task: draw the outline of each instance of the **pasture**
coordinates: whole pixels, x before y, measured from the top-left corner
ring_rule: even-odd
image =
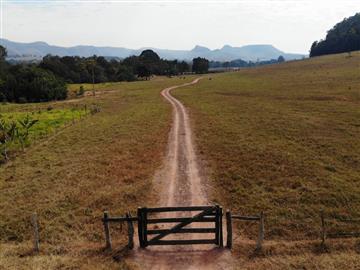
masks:
[[[58,131],[40,144],[35,144],[26,149],[25,153],[0,167],[0,188],[1,192],[0,209],[1,267],[23,269],[53,269],[65,265],[71,268],[81,267],[99,269],[114,263],[110,260],[103,264],[104,259],[99,253],[103,245],[102,223],[98,221],[104,209],[110,209],[117,214],[122,214],[129,209],[134,209],[157,198],[156,192],[151,192],[153,172],[160,166],[166,147],[171,120],[171,107],[160,97],[160,91],[165,87],[186,82],[192,79],[163,78],[152,81],[143,82],[123,83],[113,91],[95,97],[91,96],[74,100],[35,105],[45,108],[51,105],[54,110],[69,108],[76,105],[80,108],[94,104],[100,107],[100,112],[83,118],[74,124]],[[27,256],[32,237],[30,215],[36,211],[39,217],[41,241],[44,252],[38,257]],[[12,105],[6,111],[27,111],[29,105]],[[122,234],[116,235],[119,230],[114,228],[115,238],[122,240]],[[93,260],[90,264],[89,259],[99,256],[99,260]]]
[[[250,214],[265,211],[267,228],[266,237],[272,239],[288,239],[293,240],[318,238],[320,229],[320,213],[322,209],[327,217],[345,218],[350,217],[359,218],[360,210],[360,53],[356,52],[350,57],[346,54],[335,55],[256,68],[246,69],[236,72],[213,75],[211,80],[204,79],[198,84],[190,87],[175,90],[173,94],[189,108],[199,154],[204,161],[211,180],[211,199],[225,206],[237,213]],[[360,230],[359,226],[340,227],[337,222],[329,221],[332,230]],[[249,229],[248,223],[237,226],[242,233],[250,237],[257,228]]]
[[[250,215],[265,211],[265,247],[263,256],[253,257],[253,241],[257,228],[249,223],[234,223],[236,237],[232,255],[240,269],[326,269],[356,268],[359,258],[358,242],[351,240],[332,240],[329,253],[319,253],[320,210],[330,218],[360,218],[360,53],[353,53],[352,57],[342,54],[249,69],[228,73],[207,75],[195,85],[171,91],[188,109],[199,161],[207,180],[204,184],[210,202],[216,202],[238,214]],[[8,104],[0,108],[3,116],[15,119],[29,113],[43,122],[45,134],[41,135],[40,125],[33,130],[35,143],[30,145],[25,152],[0,167],[0,188],[2,196],[0,202],[0,267],[22,269],[79,269],[137,269],[130,261],[116,262],[102,250],[104,243],[103,229],[100,220],[103,210],[111,210],[112,216],[123,215],[127,210],[146,205],[157,205],[159,196],[153,181],[154,173],[160,168],[166,151],[172,116],[171,107],[160,95],[161,89],[191,81],[195,78],[190,76],[185,79],[159,77],[150,81],[95,85],[96,94],[60,102],[37,104]],[[32,236],[30,218],[32,212],[37,212],[40,224],[41,253],[35,256],[30,253]],[[111,228],[114,246],[125,245],[126,231],[115,225]],[[359,226],[349,225],[345,228],[335,221],[329,221],[332,230],[360,230]],[[100,108],[97,114],[85,113],[92,105]],[[80,85],[71,85],[74,96]],[[92,85],[84,85],[85,91],[92,91]],[[70,125],[74,118],[79,119]]]

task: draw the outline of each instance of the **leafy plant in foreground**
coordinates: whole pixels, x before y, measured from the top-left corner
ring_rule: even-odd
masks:
[[[4,119],[0,119],[0,150],[1,154],[5,160],[6,162],[8,159],[8,150],[10,146],[15,140],[18,129],[16,122],[13,121],[9,123],[5,122],[5,120]]]
[[[17,129],[16,136],[20,143],[22,148],[23,151],[26,143],[28,143],[29,132],[31,128],[34,124],[38,122],[39,121],[35,119],[31,119],[31,118],[28,114],[24,119],[18,120],[18,122],[22,128],[23,129]]]

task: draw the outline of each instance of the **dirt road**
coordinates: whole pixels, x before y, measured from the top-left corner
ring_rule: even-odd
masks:
[[[207,203],[205,192],[202,187],[201,179],[197,162],[188,115],[183,104],[171,95],[171,90],[181,87],[187,86],[198,83],[200,77],[192,82],[180,86],[176,86],[165,89],[161,92],[162,96],[173,106],[173,123],[169,141],[169,147],[165,167],[164,165],[164,170],[157,180],[165,185],[165,189],[162,194],[162,204],[170,206],[179,205],[202,205]]]
[[[171,90],[181,87],[189,86],[198,83],[200,78],[189,83],[164,89],[160,94],[173,106],[173,121],[169,139],[167,154],[162,167],[156,174],[154,178],[154,182],[157,189],[162,192],[158,194],[160,198],[159,206],[178,206],[205,205],[209,204],[206,195],[204,188],[204,184],[197,161],[188,114],[182,103],[171,95]],[[176,246],[148,247],[145,249],[136,248],[131,255],[131,261],[141,269],[170,269],[174,270],[195,269],[230,269],[229,264],[230,252],[224,249],[220,249],[211,245],[199,245],[197,246]],[[189,238],[189,235],[182,234],[174,237],[177,239]],[[192,237],[204,237],[204,235],[194,235],[193,233]]]

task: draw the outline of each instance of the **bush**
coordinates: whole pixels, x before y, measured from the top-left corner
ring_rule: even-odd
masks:
[[[32,66],[15,66],[10,69],[3,88],[3,93],[8,101],[23,102],[41,102],[55,100],[62,100],[67,98],[67,88],[65,82],[57,77],[51,72]]]

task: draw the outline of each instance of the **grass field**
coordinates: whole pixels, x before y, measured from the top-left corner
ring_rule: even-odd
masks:
[[[236,237],[243,239],[240,245],[236,240],[232,253],[238,260],[239,269],[357,269],[360,253],[360,243],[355,240],[343,240],[331,242],[329,252],[324,254],[317,249],[320,223],[319,213],[322,208],[328,217],[360,217],[360,53],[353,53],[352,57],[337,55],[244,70],[237,72],[207,76],[197,84],[190,87],[177,89],[172,92],[189,108],[198,151],[209,175],[209,198],[236,213],[255,214],[264,209],[266,217],[266,240],[263,256],[253,257],[253,241],[248,241],[256,232],[256,227],[237,223]],[[103,210],[108,209],[111,214],[118,215],[139,206],[156,204],[157,194],[152,189],[152,176],[161,163],[166,147],[171,120],[171,106],[161,98],[160,91],[166,87],[187,82],[194,78],[189,77],[185,80],[176,78],[157,78],[151,81],[96,85],[97,95],[60,102],[37,104],[6,105],[0,109],[2,114],[15,117],[40,110],[45,122],[52,117],[70,120],[71,114],[85,107],[98,106],[101,112],[87,116],[65,128],[64,122],[21,154],[0,168],[0,269],[128,269],[133,267],[115,261],[101,250],[104,244],[101,218]],[[33,212],[38,212],[40,222],[41,252],[34,257],[31,253],[31,230],[30,217]],[[119,247],[125,244],[124,233],[116,226],[112,226],[114,246]],[[338,222],[330,222],[333,230],[341,229]],[[76,91],[80,85],[68,86]],[[87,85],[85,90],[91,90],[92,85]],[[360,229],[348,226],[346,230]],[[52,127],[52,123],[44,125]]]
[[[84,117],[89,114],[89,110],[86,107],[70,106],[54,109],[50,105],[45,110],[40,104],[39,106],[33,105],[19,105],[15,106],[12,104],[8,104],[0,106],[0,119],[4,119],[3,120],[8,123],[13,122],[19,123],[17,122],[23,120],[28,117],[33,120],[37,120],[36,124],[33,125],[29,131],[30,141],[34,141],[40,139],[45,138],[57,130],[63,128],[67,124],[78,120]]]
[[[183,83],[187,80],[173,78],[145,82],[123,83],[114,91],[94,97],[90,96],[80,99],[36,105],[45,107],[52,105],[54,111],[75,106],[81,107],[95,104],[101,108],[101,112],[86,117],[72,125],[57,132],[41,144],[28,148],[25,153],[0,167],[0,233],[1,245],[0,268],[33,269],[50,269],[66,267],[73,269],[81,267],[95,269],[106,268],[114,263],[111,258],[107,260],[100,252],[103,245],[103,230],[101,221],[102,211],[108,209],[113,214],[123,214],[157,198],[151,190],[153,173],[160,164],[166,147],[171,120],[171,107],[160,97],[160,91],[167,86]],[[24,255],[30,250],[31,230],[30,217],[34,211],[39,215],[42,255],[34,257]],[[113,231],[115,244],[124,240],[124,235],[114,226]],[[27,111],[26,105],[12,105],[12,111]]]
[[[68,95],[71,99],[72,98],[76,97],[79,92],[81,85],[86,94],[86,92],[91,92],[94,90],[93,89],[97,92],[106,92],[113,91],[129,84],[128,82],[107,82],[105,83],[100,83],[94,84],[94,87],[93,86],[93,84],[89,83],[86,83],[68,84]],[[154,76],[151,80],[152,82],[157,81],[161,81],[166,80],[166,78],[161,76]]]
[[[190,109],[199,153],[206,162],[213,186],[211,197],[216,201],[228,207],[235,213],[254,214],[264,210],[266,215],[266,237],[273,239],[306,239],[318,237],[320,228],[320,210],[324,210],[326,216],[340,218],[351,217],[360,218],[360,53],[353,53],[351,58],[343,54],[244,70],[238,72],[213,75],[211,80],[205,79],[195,86],[174,90],[175,95]],[[341,226],[338,222],[328,220],[331,230],[360,231],[360,227]],[[243,224],[239,228],[246,231],[248,224]],[[255,226],[247,235],[255,233]]]
[[[86,92],[91,91],[94,89],[95,91],[110,91],[115,89],[115,90],[125,84],[125,85],[128,83],[124,82],[110,82],[106,83],[99,83],[94,85],[94,87],[93,89],[93,84],[88,83],[80,84],[69,84],[68,87],[68,96],[71,97],[75,97],[79,91],[81,86],[82,86],[84,91]]]

